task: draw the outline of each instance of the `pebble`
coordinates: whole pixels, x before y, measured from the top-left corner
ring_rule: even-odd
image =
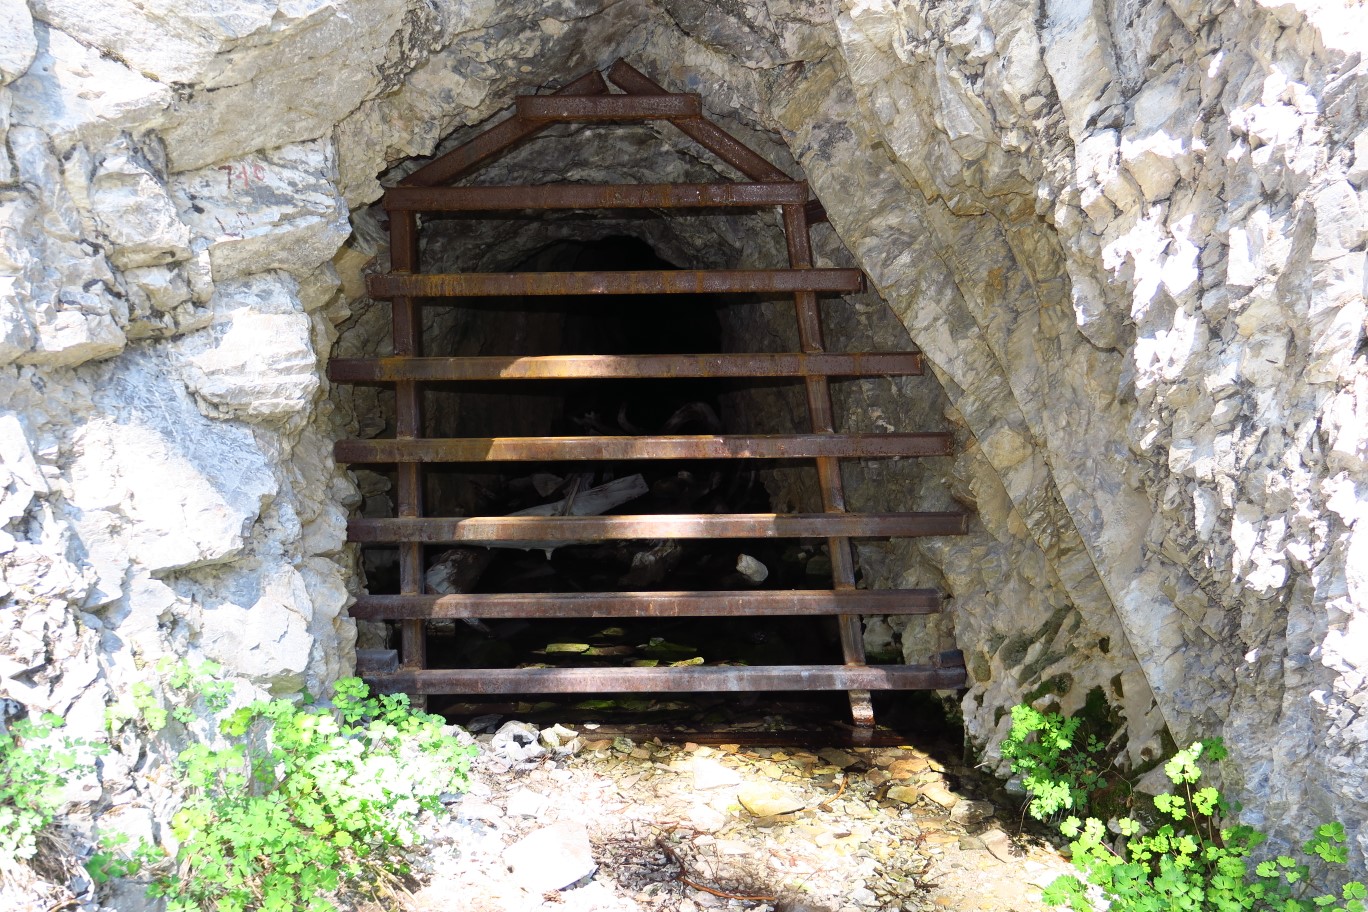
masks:
[[[507,799],[506,813],[511,816],[519,816],[539,818],[547,807],[548,801],[546,796],[525,789],[521,789],[510,794]]]
[[[587,830],[581,822],[563,821],[539,829],[508,847],[503,854],[503,860],[511,870],[515,882],[530,893],[541,894],[566,887],[592,874],[597,868]]]
[[[833,748],[828,748],[818,751],[818,757],[839,769],[845,769],[853,765],[858,762],[858,758],[851,754],[841,750]]]
[[[892,762],[887,767],[888,775],[895,779],[908,779],[928,769],[928,763],[925,758],[913,757]]]
[[[993,816],[995,809],[991,802],[977,800],[960,799],[953,805],[950,816],[951,820],[957,823],[969,825],[979,823]]]
[[[894,786],[888,790],[887,795],[889,799],[906,804],[914,804],[920,799],[921,794],[920,790],[912,786]]]
[[[705,757],[695,756],[691,761],[694,789],[698,791],[706,791],[719,788],[739,785],[742,780],[739,772],[715,760]]]
[[[922,794],[945,809],[953,808],[960,800],[960,796],[955,794],[943,784],[938,782],[932,782],[922,787]]]
[[[995,857],[1004,862],[1011,863],[1018,860],[1018,853],[1015,849],[1011,839],[1004,831],[995,828],[986,831],[979,835],[979,839]]]
[[[806,804],[805,800],[788,787],[772,782],[749,782],[744,784],[737,790],[737,798],[744,809],[756,818],[768,818],[791,813],[802,809]]]

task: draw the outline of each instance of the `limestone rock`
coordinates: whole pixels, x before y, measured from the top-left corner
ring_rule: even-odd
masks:
[[[160,265],[189,257],[189,230],[180,220],[168,194],[164,179],[137,149],[125,141],[103,155],[91,182],[90,203],[95,217],[112,249],[112,258],[117,267],[126,268]]]
[[[0,87],[8,83],[24,73],[34,58],[37,48],[32,17],[24,0],[0,0]]]
[[[135,127],[155,119],[171,100],[171,89],[78,42],[64,32],[36,22],[35,27],[39,52],[25,74],[8,86],[13,98],[12,122],[41,128],[67,145],[83,138],[95,142],[114,138],[122,129]]]
[[[211,304],[216,315],[212,326],[186,337],[177,344],[178,359],[186,385],[207,414],[229,416],[257,422],[280,421],[306,412],[320,387],[316,355],[312,343],[312,323],[297,297],[298,285],[286,276],[270,274],[243,281],[221,284]]]
[[[301,575],[291,567],[282,564],[264,575],[254,601],[247,605],[225,600],[204,606],[200,618],[200,639],[205,654],[238,673],[278,693],[294,693],[304,686],[313,641],[309,629],[310,597]]]
[[[67,505],[82,532],[82,544],[89,555],[109,554],[114,564],[131,559],[154,573],[220,562],[238,554],[245,544],[248,529],[278,487],[264,456],[245,429],[217,425],[200,416],[193,403],[155,361],[145,358],[126,358],[104,374],[97,402],[106,410],[102,416],[85,422],[73,436]]]
[[[764,818],[795,812],[803,808],[805,803],[801,796],[779,783],[767,782],[749,782],[742,785],[737,791],[737,799],[744,809],[755,817]]]
[[[692,757],[689,762],[692,770],[694,788],[698,791],[705,791],[737,785],[741,782],[741,775],[735,770],[726,766],[714,759],[706,757]]]
[[[950,818],[954,822],[962,824],[975,824],[992,817],[995,812],[995,808],[990,802],[965,799],[961,799],[955,803],[951,809]]]
[[[181,217],[195,235],[197,245],[207,248],[215,282],[272,269],[280,269],[304,277],[330,258],[350,233],[346,210],[332,183],[334,160],[331,144],[325,141],[293,144],[214,166],[174,175],[171,191]]]
[[[530,893],[537,895],[564,888],[592,874],[597,869],[587,831],[582,823],[563,821],[539,829],[510,846],[503,852],[503,859],[510,869],[515,883]]]

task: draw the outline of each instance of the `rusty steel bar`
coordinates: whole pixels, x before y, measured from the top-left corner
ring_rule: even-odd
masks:
[[[921,433],[857,435],[816,434],[812,435],[708,435],[596,436],[396,439],[346,439],[335,442],[334,457],[338,462],[351,464],[416,462],[423,463],[590,460],[739,459],[804,459],[818,457],[876,458],[944,456],[951,452],[954,438],[949,433]]]
[[[529,122],[516,114],[495,125],[416,170],[399,182],[401,186],[431,186],[452,181],[514,147],[549,126],[550,122]],[[594,69],[552,94],[556,96],[592,96],[606,93],[608,89],[601,74]]]
[[[903,590],[785,590],[681,591],[423,595],[361,595],[348,611],[353,618],[371,620],[469,618],[572,618],[773,616],[806,616],[851,613],[890,615],[924,615],[941,611],[941,594],[932,588]]]
[[[418,518],[357,518],[348,522],[348,541],[366,543],[420,542],[426,544],[450,544],[475,542],[562,541],[586,542],[612,540],[649,539],[864,537],[904,537],[964,534],[967,530],[967,514],[960,512],[907,512],[856,514],[834,513],[800,514],[682,514],[582,516],[502,516]]]
[[[806,182],[776,183],[650,184],[544,184],[536,185],[420,188],[403,187],[387,190],[382,203],[388,211],[409,210],[428,212],[494,211],[564,209],[649,209],[715,207],[761,207],[804,203],[808,195]]]
[[[521,96],[516,99],[517,116],[527,121],[540,122],[576,122],[694,118],[703,115],[700,95],[689,93],[649,96],[625,95],[569,96]]]
[[[717,354],[502,356],[431,358],[332,359],[328,365],[328,378],[340,382],[382,383],[409,380],[436,382],[515,380],[680,378],[743,378],[802,377],[812,375],[851,377],[896,376],[920,376],[924,371],[920,352],[842,354],[763,353]]]
[[[807,221],[810,224],[829,222],[829,218],[824,206],[820,200],[815,199],[806,202],[804,208]]]
[[[391,220],[391,268],[397,273],[413,272],[419,268],[418,218],[414,212],[397,213]],[[395,356],[421,356],[421,318],[417,304],[411,297],[397,297],[392,304],[392,331]],[[417,381],[405,380],[396,383],[396,433],[398,437],[412,439],[422,436],[422,391]],[[405,464],[398,467],[396,490],[396,511],[401,518],[415,519],[423,515],[423,495],[421,465]],[[422,594],[424,589],[424,571],[421,545],[413,542],[402,542],[399,549],[400,589],[403,594]],[[426,663],[425,625],[422,621],[410,620],[402,623],[401,634],[402,663],[406,669],[423,668]]]
[[[861,291],[864,275],[857,269],[773,269],[768,270],[672,270],[593,272],[398,274],[367,276],[368,293],[373,297],[383,299],[397,296],[434,297],[611,295],[789,293],[799,291],[846,293]]]
[[[783,219],[790,267],[807,268],[813,264],[806,205],[783,206]],[[807,291],[799,291],[794,294],[801,349],[806,352],[818,352],[824,349],[820,306],[817,296]],[[834,412],[827,377],[810,375],[805,381],[811,426],[816,433],[835,434]],[[824,510],[831,514],[845,514],[846,506],[840,464],[836,458],[824,456],[815,460]],[[852,591],[856,586],[853,548],[848,538],[834,534],[828,540],[828,551],[831,562],[833,587],[837,590]],[[847,665],[862,665],[865,661],[863,627],[858,613],[840,615],[839,630],[844,660]],[[874,723],[872,704],[868,694],[856,691],[849,695],[852,717],[858,731],[871,731]]]
[[[926,665],[840,666],[794,665],[790,666],[707,666],[648,668],[571,668],[451,669],[408,671],[366,677],[366,681],[375,691],[429,694],[603,693],[801,691],[818,690],[942,690],[964,688],[967,679],[963,669],[944,669]]]

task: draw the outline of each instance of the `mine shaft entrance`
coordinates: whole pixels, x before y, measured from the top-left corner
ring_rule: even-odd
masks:
[[[398,549],[397,591],[372,590],[352,608],[353,617],[400,622],[400,649],[362,654],[359,669],[376,689],[428,695],[585,694],[781,691],[846,691],[858,733],[873,728],[870,691],[961,688],[966,676],[957,652],[912,665],[866,665],[859,615],[925,614],[941,610],[935,590],[860,590],[850,538],[963,534],[965,513],[846,513],[839,460],[948,454],[950,437],[941,433],[855,435],[838,433],[827,378],[919,374],[917,353],[825,353],[818,295],[859,291],[864,281],[858,270],[813,267],[808,224],[824,216],[806,188],[704,119],[698,95],[670,94],[621,60],[608,71],[618,95],[593,71],[550,96],[520,96],[513,116],[415,172],[384,195],[390,216],[391,272],[368,279],[370,296],[393,301],[393,357],[332,361],[329,375],[339,382],[394,384],[396,417],[393,438],[338,441],[339,462],[395,465],[396,517],[353,519],[348,539],[368,547]],[[790,258],[785,268],[711,271],[673,268],[632,237],[550,244],[516,272],[427,274],[420,269],[420,213],[535,213],[547,210],[673,210],[779,207]],[[553,123],[668,120],[752,182],[703,184],[448,186],[497,154]],[[720,419],[719,383],[798,382],[805,388],[812,433],[778,435],[728,434]],[[749,296],[792,295],[802,351],[786,353],[722,353],[715,308]],[[796,460],[815,466],[824,511],[776,515],[753,478],[757,465]],[[423,309],[464,305],[487,330],[425,339]],[[572,618],[591,619],[587,627],[538,630],[542,661],[529,663],[508,645],[539,621],[562,625]],[[706,648],[670,641],[660,627],[682,617],[707,619]],[[809,572],[809,559],[825,548],[825,576]]]

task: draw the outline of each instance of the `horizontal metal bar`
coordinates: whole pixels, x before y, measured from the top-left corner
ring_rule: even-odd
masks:
[[[800,291],[851,293],[863,290],[863,274],[857,269],[809,269],[731,270],[672,270],[593,272],[402,274],[368,275],[367,290],[373,298],[418,297],[701,294],[789,293]]]
[[[515,114],[447,152],[405,177],[399,184],[406,186],[429,186],[449,182],[494,159],[549,126],[549,122],[529,122]],[[607,86],[598,70],[592,70],[553,93],[558,96],[597,95],[607,93]]]
[[[942,669],[927,665],[852,666],[794,665],[790,666],[705,666],[650,668],[435,669],[368,676],[365,681],[379,693],[401,692],[426,694],[596,693],[717,692],[840,690],[934,690],[963,688],[967,680],[963,669]]]
[[[924,373],[921,352],[824,354],[774,353],[643,355],[579,355],[436,358],[391,357],[372,359],[332,359],[327,366],[330,379],[340,382],[392,382],[410,380],[426,382],[463,381],[584,379],[689,378],[745,378],[827,376],[918,376]]]
[[[627,95],[564,96],[519,96],[516,100],[517,116],[529,121],[566,121],[570,122],[669,119],[702,116],[701,96],[691,93],[674,94],[645,96]]]
[[[348,541],[366,543],[420,542],[430,544],[531,541],[583,541],[653,539],[860,537],[903,537],[964,534],[967,530],[966,512],[910,512],[906,513],[839,514],[683,514],[587,516],[504,516],[425,518],[357,518],[348,522]]]
[[[437,463],[519,461],[677,459],[799,459],[821,457],[856,458],[921,457],[948,455],[952,450],[953,436],[947,433],[923,433],[856,435],[823,434],[722,436],[718,435],[598,436],[400,439],[346,439],[335,442],[334,457],[339,463]]]
[[[941,594],[932,588],[901,590],[750,590],[724,591],[590,592],[549,594],[361,595],[349,610],[352,618],[372,620],[468,618],[576,618],[775,616],[801,616],[843,614],[880,615],[925,615],[941,611]]]
[[[557,184],[428,188],[404,187],[387,190],[382,203],[387,210],[410,210],[428,212],[499,211],[531,209],[609,209],[723,207],[756,207],[801,204],[807,200],[808,190],[805,182],[761,183],[738,183],[704,184]]]
[[[812,200],[806,202],[804,206],[806,221],[810,224],[829,222],[829,218],[824,206],[820,200]]]

